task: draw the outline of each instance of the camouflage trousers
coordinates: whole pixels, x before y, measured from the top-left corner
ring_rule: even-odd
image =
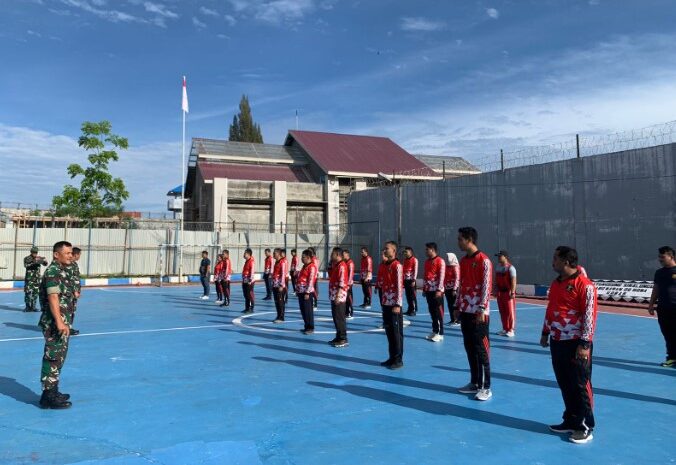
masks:
[[[24,284],[25,304],[26,308],[31,309],[35,309],[36,307],[37,300],[39,296],[39,281],[31,280],[26,280]]]
[[[67,355],[69,342],[69,337],[61,337],[55,325],[51,325],[43,331],[45,342],[41,373],[41,382],[43,390],[54,389],[58,389],[60,374]]]

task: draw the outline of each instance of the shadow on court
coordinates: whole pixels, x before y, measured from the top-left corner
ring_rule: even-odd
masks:
[[[18,401],[30,405],[37,406],[40,396],[27,387],[21,384],[14,379],[2,376],[0,376],[0,394],[13,398]]]
[[[513,429],[550,436],[555,436],[548,429],[547,425],[530,420],[522,419],[501,414],[435,401],[394,393],[390,391],[357,385],[337,385],[323,382],[307,381],[308,384],[319,388],[339,390],[357,396],[381,402],[385,402],[402,407],[436,415],[452,416]]]
[[[15,328],[20,329],[42,333],[42,330],[36,325],[38,324],[30,324],[32,325],[26,324],[7,322],[2,323],[7,327]]]
[[[676,370],[669,368],[665,369],[644,367],[632,365],[641,362],[634,362],[629,360],[623,361],[620,359],[601,357],[594,355],[593,358],[593,363],[597,365],[637,372],[659,374],[657,375],[676,377]],[[519,352],[550,356],[550,351],[543,348],[540,350],[493,344],[492,343],[491,348],[496,348]]]
[[[646,395],[632,393],[602,388],[594,386],[594,395],[601,395],[627,399],[645,402],[659,403],[663,404],[676,406],[676,400],[669,399]],[[496,372],[491,369],[491,377],[526,384],[551,388],[559,389],[558,385],[555,381],[545,380],[516,375]],[[469,370],[445,366],[433,366],[433,368],[454,372],[469,372]]]

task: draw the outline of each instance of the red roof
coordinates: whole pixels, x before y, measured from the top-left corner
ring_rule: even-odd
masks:
[[[267,165],[247,164],[213,163],[199,162],[198,165],[200,172],[205,180],[212,180],[215,178],[223,178],[243,180],[264,181],[310,182],[311,181],[300,167],[294,166]]]
[[[325,172],[343,172],[376,174],[381,173],[390,174],[394,172],[401,173],[416,170],[419,175],[437,176],[424,164],[388,138],[380,137],[291,130],[286,145],[290,145],[290,138],[294,139]]]

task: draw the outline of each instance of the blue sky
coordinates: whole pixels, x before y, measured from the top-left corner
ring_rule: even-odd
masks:
[[[294,110],[299,109],[301,129],[388,136],[411,152],[464,156],[472,161],[504,149],[569,140],[573,133],[604,134],[674,120],[676,96],[676,3],[672,0],[493,0],[489,1],[335,0],[0,0],[0,200],[47,204],[66,181],[65,167],[85,156],[75,145],[81,121],[110,119],[116,132],[129,138],[131,147],[113,171],[125,179],[132,194],[127,209],[163,211],[166,191],[180,182],[180,113],[181,75],[187,75],[190,106],[187,136],[225,138],[241,94],[248,94],[267,143],[282,143],[287,130],[295,126]]]

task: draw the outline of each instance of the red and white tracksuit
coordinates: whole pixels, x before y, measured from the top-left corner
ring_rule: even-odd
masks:
[[[573,430],[586,430],[593,429],[595,425],[593,412],[592,365],[593,339],[596,328],[598,308],[596,286],[587,278],[578,272],[566,279],[559,278],[553,281],[550,287],[542,335],[549,336],[553,367],[558,384],[561,390],[565,406],[563,417],[565,423]],[[589,350],[589,355],[587,359],[578,358],[577,351],[580,346]]]
[[[490,389],[490,373],[489,304],[492,285],[492,264],[489,258],[483,252],[477,251],[472,255],[463,257],[460,261],[460,283],[458,295],[458,308],[461,312],[460,319],[464,345],[467,354],[471,375],[471,383],[475,385],[480,389]],[[482,313],[486,319],[482,322],[476,317]]]
[[[457,293],[459,288],[460,278],[460,268],[459,264],[453,265],[446,264],[444,283],[444,292],[451,321],[455,320],[453,313],[457,304]]]
[[[405,258],[403,263],[404,285],[406,298],[408,307],[408,311],[413,313],[417,312],[417,298],[416,291],[417,285],[416,281],[418,273],[419,262],[415,255],[409,258]]]
[[[288,263],[287,258],[283,257],[276,261],[273,267],[272,278],[273,293],[277,312],[277,320],[284,320],[285,310],[285,304],[287,289],[287,283],[286,279],[288,275]]]
[[[423,289],[427,302],[430,315],[432,319],[432,332],[440,335],[444,335],[443,318],[444,308],[443,303],[444,281],[446,265],[444,261],[439,255],[435,257],[427,259],[424,266]],[[440,295],[436,295],[439,291]]]
[[[266,288],[266,298],[270,298],[272,290],[272,275],[275,263],[275,259],[271,256],[266,256],[264,263],[264,271],[263,276]]]
[[[354,277],[355,265],[352,259],[344,260],[347,265],[348,273],[348,285],[346,305],[346,316],[353,316],[353,291]]]
[[[372,257],[367,255],[367,256],[361,258],[360,267],[360,277],[361,281],[364,300],[363,305],[367,306],[371,306],[372,294],[372,290],[371,286],[373,267]]]
[[[381,264],[378,275],[380,288],[380,297],[382,309],[383,325],[387,336],[388,342],[389,361],[394,362],[401,362],[403,357],[403,316],[402,307],[404,291],[404,276],[403,267],[397,258],[389,262]],[[394,310],[397,306],[399,310],[395,314]]]
[[[244,262],[242,273],[242,288],[245,301],[245,310],[253,310],[255,301],[254,296],[255,274],[255,262],[252,256]]]
[[[509,261],[505,266],[498,265],[495,275],[497,291],[497,302],[502,324],[503,330],[508,332],[515,330],[515,321],[516,303],[515,296],[512,292],[512,277],[516,278],[516,271]]]
[[[336,331],[336,340],[347,340],[346,317],[346,305],[348,282],[348,269],[347,264],[343,261],[336,263],[332,263],[329,282],[329,297],[331,304],[332,314]]]
[[[304,330],[314,330],[314,314],[312,306],[312,295],[315,291],[315,284],[318,272],[314,261],[311,261],[298,272],[296,286],[296,292],[298,296],[301,314],[304,321]]]

